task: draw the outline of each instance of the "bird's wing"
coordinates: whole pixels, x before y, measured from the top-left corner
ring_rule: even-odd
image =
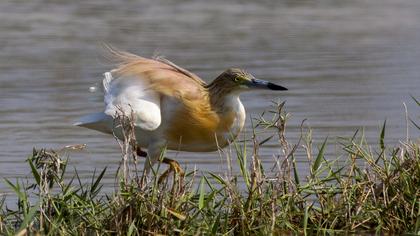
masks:
[[[205,83],[197,76],[188,71],[177,66],[171,62],[162,58],[154,59],[148,59],[124,52],[112,51],[114,58],[119,59],[120,65],[117,69],[111,71],[104,74],[103,84],[105,95],[105,113],[112,116],[121,111],[128,115],[133,115],[135,124],[141,128],[147,130],[153,130],[159,127],[161,121],[160,102],[162,95],[176,98],[183,101],[187,104],[191,104],[192,101],[198,101],[206,97],[207,92],[204,87]]]

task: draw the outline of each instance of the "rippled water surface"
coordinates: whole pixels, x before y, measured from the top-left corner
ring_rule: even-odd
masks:
[[[387,120],[387,142],[394,143],[406,137],[403,101],[406,102],[411,116],[418,119],[419,113],[409,95],[420,97],[420,1],[415,0],[277,1],[200,1],[124,1],[56,1],[52,0],[12,1],[0,1],[0,178],[11,178],[29,176],[29,169],[24,161],[34,147],[60,148],[70,144],[87,143],[87,149],[70,153],[70,161],[82,177],[90,176],[93,170],[109,166],[110,170],[104,181],[109,185],[113,182],[120,155],[118,145],[112,137],[71,125],[79,116],[102,109],[102,92],[89,92],[89,87],[100,85],[102,73],[113,67],[102,58],[101,43],[105,42],[146,57],[158,52],[209,82],[225,69],[232,66],[245,68],[256,77],[276,82],[289,88],[289,92],[258,91],[242,95],[242,100],[249,115],[255,116],[268,108],[271,100],[287,100],[286,110],[292,114],[288,135],[291,142],[296,142],[299,132],[298,125],[306,117],[313,130],[316,143],[328,136],[333,140],[338,136],[349,136],[362,127],[369,140],[375,143],[382,121]],[[180,153],[169,153],[190,169],[196,166],[203,171],[224,171],[217,153]],[[262,151],[262,159],[269,164],[273,161],[273,155],[279,152],[271,142]],[[0,192],[8,191],[3,181],[0,181]],[[419,136],[419,132],[410,127],[411,136]],[[329,153],[338,152],[332,148]],[[246,126],[251,127],[248,119]]]

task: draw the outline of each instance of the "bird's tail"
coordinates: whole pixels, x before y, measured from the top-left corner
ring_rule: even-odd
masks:
[[[73,125],[87,128],[99,131],[105,133],[112,133],[113,121],[113,120],[112,116],[110,116],[102,112],[97,112],[99,113],[94,113],[86,115],[82,117],[76,122]]]

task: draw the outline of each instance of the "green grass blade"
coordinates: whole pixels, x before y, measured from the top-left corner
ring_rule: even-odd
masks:
[[[380,144],[381,150],[384,150],[385,148],[384,140],[385,136],[386,122],[386,120],[385,120],[382,127],[380,135]]]
[[[135,221],[136,223],[135,218],[130,225],[127,233],[127,236],[129,236],[133,235],[134,230],[135,230],[137,229],[135,225]]]
[[[293,159],[292,163],[293,171],[295,182],[298,186],[300,185],[300,181],[297,169],[295,157],[293,154]]]
[[[419,126],[416,122],[415,124],[415,121],[410,118],[409,117],[410,122],[418,129],[420,130],[420,124]]]
[[[100,182],[102,179],[105,173],[107,168],[105,167],[97,178],[95,182],[92,185],[90,191],[91,195],[97,195],[95,194],[99,192],[97,190],[100,190],[100,188],[98,189],[98,184],[99,186]]]
[[[207,176],[203,175],[203,177],[206,183],[212,191],[216,191],[215,187],[213,186]]]
[[[418,106],[420,106],[420,100],[418,100],[412,95],[410,95],[413,100],[415,101]]]
[[[187,217],[187,216],[173,209],[167,208],[165,208],[169,213],[177,218],[182,221],[184,221]]]
[[[220,217],[221,213],[219,211],[219,213],[213,222],[212,226],[211,227],[211,234],[213,235],[217,235],[217,232],[220,226]]]
[[[20,232],[27,227],[32,220],[39,207],[39,204],[35,204],[37,205],[32,206],[29,210],[27,214],[24,214],[24,218],[22,222],[22,223],[19,228],[16,232]]]
[[[240,171],[245,183],[248,188],[250,187],[250,181],[248,173],[247,164],[246,148],[246,144],[245,142],[242,150],[237,143],[238,142],[233,142],[237,158],[237,162],[240,168]]]
[[[304,235],[307,235],[308,227],[309,210],[309,207],[307,206],[305,207],[304,220],[303,225]]]
[[[324,159],[325,145],[326,147],[327,139],[329,138],[326,138],[323,143],[313,164],[311,170],[314,175],[318,170],[319,169],[323,159]]]
[[[35,166],[34,167],[34,162],[33,164],[32,159],[28,159],[29,164],[32,172],[32,174],[38,186],[40,186],[40,179],[41,179],[39,174]]]
[[[203,177],[200,182],[200,187],[199,202],[199,210],[203,209],[204,205],[204,199],[205,195],[204,182],[205,181]]]
[[[260,142],[259,142],[258,146],[261,146],[270,140],[275,136],[273,135],[270,136],[262,141]]]
[[[217,182],[223,186],[227,186],[227,185],[224,179],[221,177],[213,173],[209,172],[207,173],[210,174]]]
[[[18,197],[18,198],[23,199],[25,198],[23,193],[22,192],[19,184],[17,180],[16,185],[11,182],[7,179],[4,179],[7,184],[12,188]]]

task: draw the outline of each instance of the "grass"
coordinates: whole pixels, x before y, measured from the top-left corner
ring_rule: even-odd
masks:
[[[345,154],[338,158],[326,157],[326,150],[329,143],[326,138],[318,148],[314,148],[311,132],[302,123],[300,140],[292,145],[285,137],[288,114],[283,111],[283,104],[276,104],[269,120],[264,115],[253,121],[256,128],[251,135],[251,148],[244,143],[232,143],[232,152],[219,152],[226,160],[228,170],[222,175],[207,173],[198,179],[196,171],[189,172],[184,176],[170,175],[160,183],[157,171],[147,178],[137,170],[138,165],[133,145],[132,124],[126,119],[121,119],[118,125],[122,126],[125,140],[120,142],[122,157],[119,173],[119,189],[114,193],[106,194],[101,191],[101,181],[107,169],[93,173],[90,183],[82,183],[77,173],[70,179],[64,178],[68,162],[53,150],[34,150],[27,161],[33,177],[28,184],[21,180],[5,180],[18,198],[17,206],[12,210],[5,206],[5,200],[1,201],[0,224],[0,235],[27,235],[31,234],[54,235],[142,235],[154,234],[173,235],[216,235],[323,234],[361,233],[372,234],[420,234],[420,140],[404,140],[392,147],[385,146],[386,128],[385,122],[378,136],[378,145],[368,145],[363,135],[358,132],[352,137],[338,141]],[[278,154],[272,170],[265,170],[261,162],[259,151],[268,140],[258,137],[271,132],[278,145]],[[305,153],[307,160],[304,164],[295,162],[298,151]],[[308,165],[306,177],[298,172],[298,165]],[[236,175],[232,170],[235,160],[241,171]]]

